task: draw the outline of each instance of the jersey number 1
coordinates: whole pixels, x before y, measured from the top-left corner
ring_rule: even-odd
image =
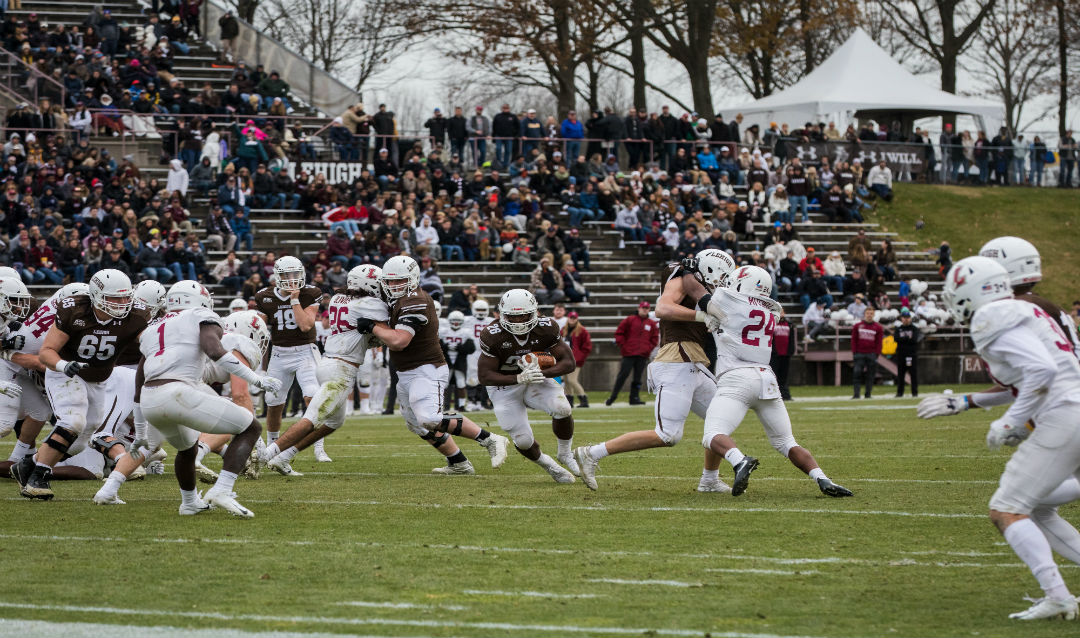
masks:
[[[775,316],[760,309],[752,309],[749,313],[749,318],[758,320],[756,324],[749,324],[745,326],[742,332],[742,340],[743,344],[751,346],[758,346],[760,342],[760,338],[751,334],[764,330],[764,336],[768,337],[767,347],[772,347],[775,324]]]

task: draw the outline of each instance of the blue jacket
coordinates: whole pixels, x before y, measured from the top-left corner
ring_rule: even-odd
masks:
[[[579,120],[576,122],[572,122],[568,119],[564,119],[561,124],[561,137],[569,139],[582,139],[584,136],[584,130],[583,123]]]
[[[581,207],[591,210],[597,210],[599,206],[597,196],[595,192],[583,192],[579,194],[579,200]]]
[[[243,236],[246,234],[250,234],[251,230],[251,226],[250,219],[246,217],[241,218],[234,218],[231,222],[234,233],[238,236]]]
[[[715,154],[711,153],[699,153],[696,155],[699,168],[703,170],[715,170],[719,168]]]

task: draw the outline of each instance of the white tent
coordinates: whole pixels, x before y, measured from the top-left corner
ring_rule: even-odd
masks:
[[[932,87],[906,70],[885,51],[861,28],[856,28],[847,41],[819,66],[791,87],[739,108],[725,110],[742,113],[749,122],[761,124],[764,130],[770,121],[786,122],[796,129],[807,121],[836,121],[838,126],[853,122],[857,113],[866,118],[901,116],[908,122],[921,117],[954,113],[973,115],[984,124],[997,125],[1004,117],[1003,105],[994,102],[956,95]]]

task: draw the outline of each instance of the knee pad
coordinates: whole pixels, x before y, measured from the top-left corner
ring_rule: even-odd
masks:
[[[462,430],[463,420],[461,416],[454,414],[444,415],[439,423],[434,425],[432,429],[453,435],[460,435]]]
[[[444,433],[438,433],[434,431],[430,431],[426,434],[419,437],[424,439],[434,447],[438,448],[449,440],[449,435]]]
[[[79,435],[63,427],[56,426],[45,441],[46,445],[56,450],[62,454],[66,454],[70,448],[76,441]],[[59,442],[53,439],[53,434],[61,438],[64,442]]]
[[[681,428],[677,431],[661,430],[658,426],[653,430],[666,446],[670,447],[674,446],[680,442],[683,435],[683,431]],[[703,441],[703,445],[707,448],[709,447],[709,441]]]
[[[564,394],[556,400],[552,402],[551,409],[552,409],[551,416],[555,419],[562,419],[571,416],[572,409]]]
[[[99,433],[92,436],[90,444],[93,449],[99,452],[108,459],[111,448],[118,445],[124,447],[124,442],[118,439],[113,439],[108,435],[103,433]]]
[[[474,377],[469,377],[466,381],[466,385],[469,387],[475,387],[480,384],[479,383],[478,378]]]
[[[514,428],[507,431],[516,448],[520,450],[527,450],[532,447],[535,442],[534,435],[530,427],[526,426]]]
[[[770,437],[770,443],[778,452],[786,458],[788,456],[791,449],[798,446],[798,444],[791,433],[783,436],[774,438]]]

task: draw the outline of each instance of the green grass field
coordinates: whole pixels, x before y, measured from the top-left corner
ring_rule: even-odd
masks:
[[[845,388],[797,388],[790,408],[798,441],[813,452],[832,478],[856,491],[853,499],[830,500],[769,446],[754,416],[735,434],[743,450],[762,459],[745,496],[695,493],[701,460],[701,420],[692,416],[684,442],[675,448],[612,457],[601,463],[600,491],[557,485],[538,467],[514,454],[500,471],[491,470],[481,447],[463,442],[480,473],[473,477],[435,477],[428,472],[441,458],[406,430],[398,417],[356,418],[326,443],[333,464],[317,464],[306,451],[293,464],[306,477],[286,479],[275,474],[237,484],[240,500],[257,514],[247,522],[216,512],[189,518],[176,515],[179,495],[171,473],[123,486],[124,507],[99,507],[89,501],[97,482],[57,483],[54,502],[25,502],[11,480],[4,484],[0,635],[132,636],[221,636],[354,634],[380,636],[1077,636],[1080,624],[1055,621],[1019,624],[1006,616],[1029,605],[1022,596],[1041,594],[1033,578],[987,521],[986,504],[1009,453],[989,453],[982,441],[992,414],[980,410],[928,423],[914,418],[915,399],[829,400]],[[598,442],[628,430],[653,427],[651,407],[577,410],[577,444]],[[554,453],[554,438],[541,415],[533,415],[539,441]],[[1065,565],[1065,580],[1080,594],[1080,569]],[[85,625],[30,625],[28,619]],[[1064,516],[1080,521],[1080,510],[1070,506]],[[178,628],[218,628],[215,632],[181,632]]]

